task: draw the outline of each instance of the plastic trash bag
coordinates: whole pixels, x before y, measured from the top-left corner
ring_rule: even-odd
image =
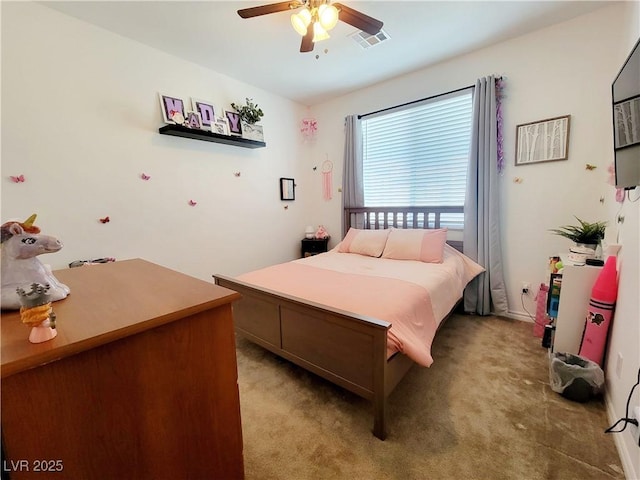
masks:
[[[604,386],[604,372],[598,364],[578,355],[557,352],[551,354],[549,367],[550,373],[550,385],[553,391],[559,393],[564,397],[577,402],[585,402],[592,398],[601,394]]]

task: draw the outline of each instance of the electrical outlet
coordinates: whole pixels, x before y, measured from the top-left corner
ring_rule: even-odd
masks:
[[[640,447],[640,426],[631,424],[630,425],[635,444]],[[633,407],[633,411],[630,415],[632,419],[635,419],[640,422],[640,406]]]
[[[528,282],[522,282],[522,294],[529,294],[530,290],[530,283]]]

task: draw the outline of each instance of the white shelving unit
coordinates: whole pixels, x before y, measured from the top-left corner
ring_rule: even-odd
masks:
[[[584,329],[591,291],[602,266],[579,265],[564,265],[562,273],[562,280],[554,340],[553,342],[552,351],[556,352],[578,354]]]

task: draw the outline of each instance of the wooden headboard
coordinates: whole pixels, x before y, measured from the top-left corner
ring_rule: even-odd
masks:
[[[464,213],[464,207],[442,206],[438,207],[344,207],[344,220],[345,230],[351,227],[363,229],[375,229],[398,228],[402,229],[421,228],[441,228],[441,215],[447,213]],[[448,240],[447,243],[462,252],[464,243],[460,240]]]

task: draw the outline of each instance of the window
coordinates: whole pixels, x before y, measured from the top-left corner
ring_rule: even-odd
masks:
[[[473,87],[470,88],[366,116],[362,119],[364,206],[464,206],[471,133]],[[448,213],[441,216],[441,226],[454,229],[463,229],[463,213]]]

